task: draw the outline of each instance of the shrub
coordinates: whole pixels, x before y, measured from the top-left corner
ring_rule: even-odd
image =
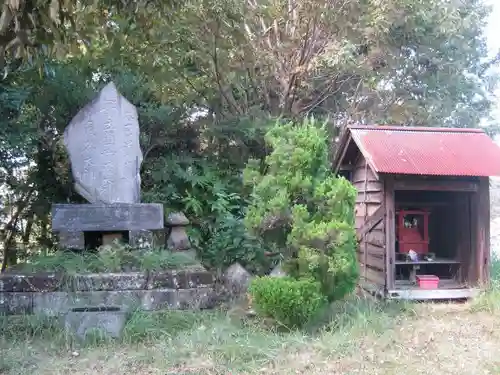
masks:
[[[224,166],[216,160],[175,153],[153,159],[148,167],[151,171],[144,178],[150,189],[145,189],[142,195],[143,202],[164,202],[164,210],[166,215],[171,212],[181,211],[188,217],[191,223],[189,227],[189,235],[192,247],[198,251],[202,251],[208,241],[213,235],[218,221],[228,215],[242,215],[242,209],[246,204],[243,193],[241,179],[237,177],[239,172]]]
[[[296,279],[313,278],[320,284],[322,293],[331,301],[342,298],[354,289],[358,275],[358,269],[356,257],[356,241],[354,225],[354,209],[356,194],[355,188],[344,178],[338,178],[331,172],[328,155],[328,136],[325,126],[318,126],[314,120],[306,120],[301,124],[279,122],[266,134],[266,142],[272,151],[266,158],[263,166],[257,161],[250,161],[244,172],[245,183],[253,187],[252,198],[245,220],[246,225],[252,233],[262,237],[268,246],[280,249],[285,259],[285,270]]]
[[[289,328],[298,328],[303,326],[309,322],[318,314],[326,302],[325,296],[321,293],[319,283],[315,281],[306,279],[298,280],[288,277],[275,277],[265,276],[254,279],[250,285],[249,290],[252,300],[253,305],[258,313],[264,316],[269,317]]]
[[[224,269],[236,262],[239,263],[250,272],[256,274],[263,274],[268,271],[272,264],[272,259],[266,256],[264,244],[257,238],[249,234],[241,219],[236,218],[228,215],[225,219],[221,220],[215,229],[212,236],[208,241],[204,249],[201,250],[201,257],[204,263],[212,268],[220,269]]]

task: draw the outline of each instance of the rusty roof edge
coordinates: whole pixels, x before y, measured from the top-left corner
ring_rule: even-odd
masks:
[[[379,180],[379,170],[374,162],[374,161],[371,154],[363,147],[362,140],[357,136],[352,136],[352,134],[350,131],[351,137],[351,138],[354,142],[363,156],[365,158],[366,162],[374,174],[377,180]]]
[[[486,134],[483,129],[473,128],[467,128],[427,127],[419,127],[388,125],[350,125],[346,127],[350,130],[375,130],[396,131],[419,132],[437,132],[460,133],[481,133]]]

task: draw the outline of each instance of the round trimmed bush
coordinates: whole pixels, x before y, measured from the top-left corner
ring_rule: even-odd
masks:
[[[249,288],[253,306],[260,315],[274,319],[279,323],[289,328],[300,328],[315,318],[327,302],[326,298],[321,292],[320,284],[314,280],[306,279],[297,280],[290,277],[275,277],[265,276],[254,279]]]

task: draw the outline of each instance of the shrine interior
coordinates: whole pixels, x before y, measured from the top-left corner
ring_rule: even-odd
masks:
[[[396,215],[395,219],[396,233],[396,252],[394,272],[395,288],[407,288],[416,286],[416,278],[420,275],[430,275],[439,277],[439,288],[465,288],[474,276],[469,270],[474,258],[471,243],[473,223],[470,222],[470,212],[473,202],[471,193],[459,192],[425,191],[395,191],[395,197]]]

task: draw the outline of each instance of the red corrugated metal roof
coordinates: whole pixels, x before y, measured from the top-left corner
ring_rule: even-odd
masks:
[[[350,126],[349,128],[352,138],[371,166],[377,173],[431,175],[454,176],[500,176],[500,149],[489,136],[479,129],[445,128],[402,127],[388,126]]]

